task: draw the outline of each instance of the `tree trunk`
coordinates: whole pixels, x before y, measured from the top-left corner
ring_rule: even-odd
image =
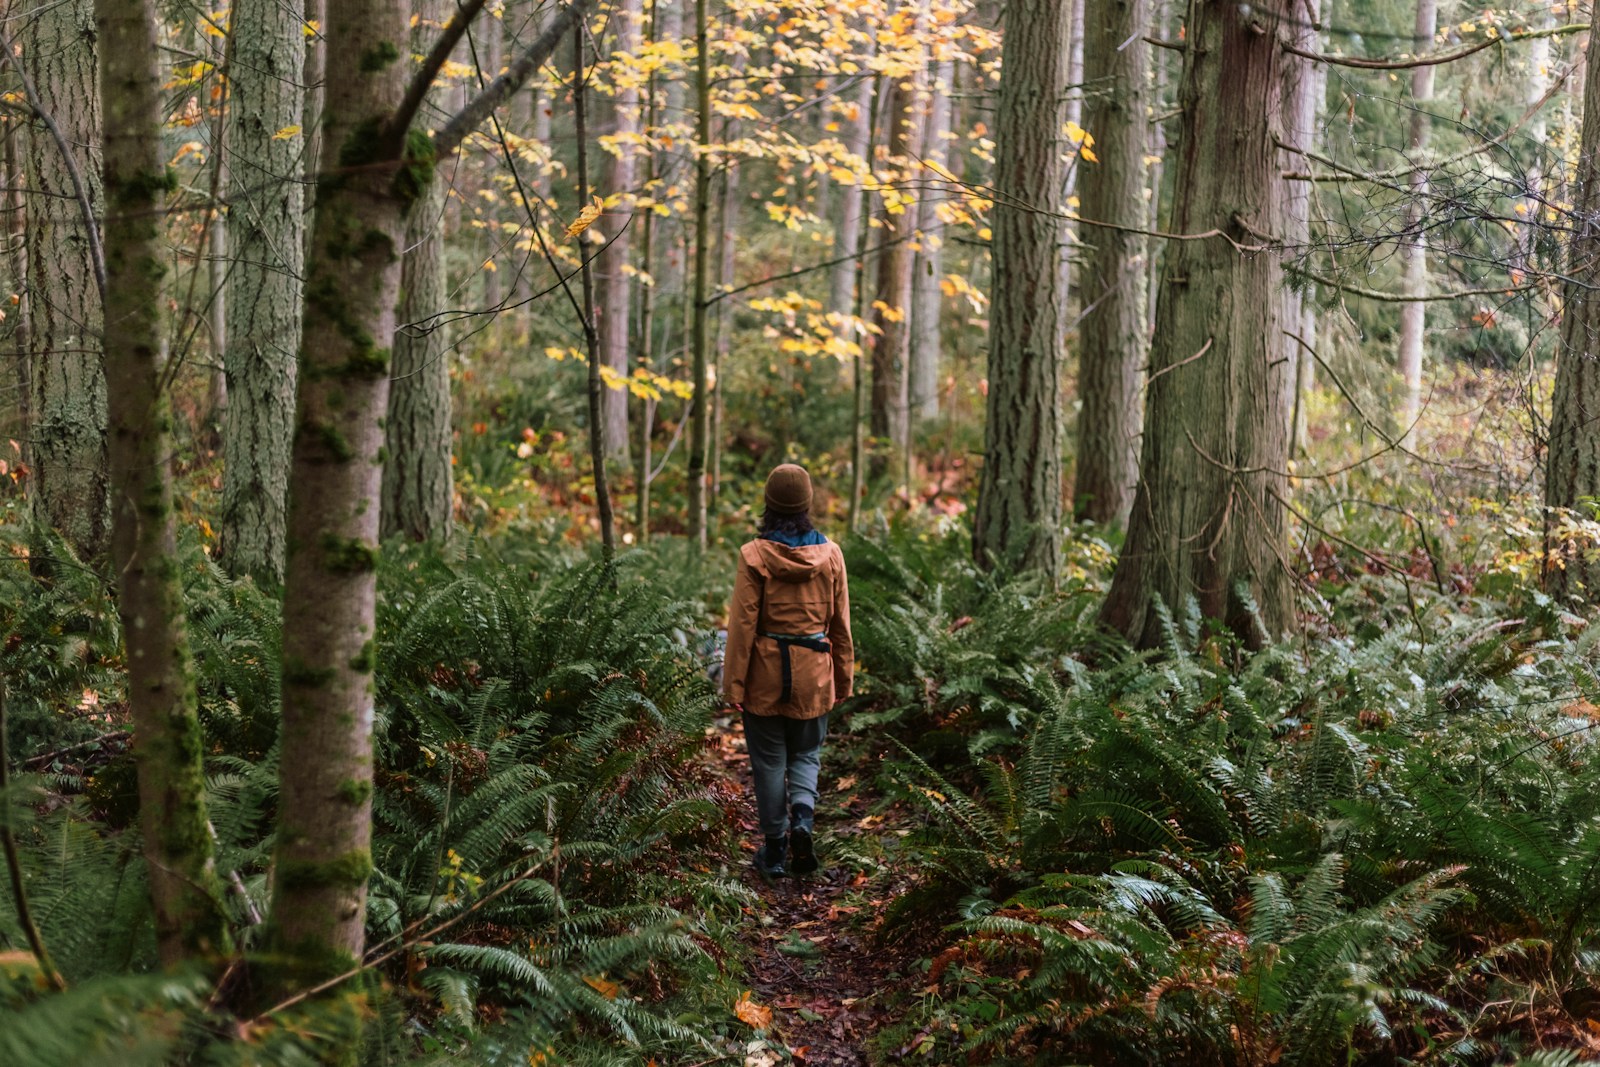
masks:
[[[106,291],[105,363],[113,441],[110,476],[113,511],[112,554],[127,661],[128,702],[134,729],[141,825],[161,960],[170,967],[191,956],[227,952],[228,938],[206,813],[202,741],[176,548],[170,469],[171,435],[161,362],[165,203],[169,180],[161,141],[162,121],[155,29],[158,21],[151,0],[98,0],[95,4],[105,116],[104,155]]]
[[[1059,212],[1064,188],[1062,131],[1068,66],[1068,30],[1072,0],[1038,0],[1010,5],[1005,13],[1001,82],[996,125],[995,205],[991,213],[993,273],[985,449],[973,538],[973,552],[980,566],[1040,570],[1053,578],[1059,566],[1059,532],[1062,516],[1060,386],[1065,324],[1064,297],[1058,284],[1061,228],[1047,213]]]
[[[1284,94],[1305,80],[1284,67],[1304,68],[1304,61],[1282,50],[1282,35],[1295,32],[1264,11],[1213,0],[1200,0],[1190,6],[1187,58],[1180,85],[1181,137],[1170,231],[1185,235],[1220,229],[1225,238],[1169,242],[1151,357],[1140,479],[1125,540],[1101,619],[1143,647],[1162,640],[1158,601],[1179,612],[1191,597],[1206,617],[1222,620],[1254,646],[1282,632],[1291,622],[1288,576],[1281,564],[1285,529],[1287,419],[1282,378],[1289,365],[1279,236],[1292,229],[1284,173],[1297,165],[1274,144],[1285,115],[1296,107]]]
[[[483,290],[482,307],[493,314],[492,321],[498,331],[499,323],[499,311],[504,300],[502,278],[500,270],[500,248],[503,237],[496,218],[499,211],[499,203],[482,205],[489,225],[480,232],[485,248],[484,256],[480,259]],[[500,76],[503,66],[503,47],[504,37],[502,19],[493,18],[486,11],[477,21],[475,35],[477,64],[486,83]],[[469,77],[468,86],[479,84]]]
[[[106,384],[101,359],[102,296],[97,278],[101,270],[99,230],[84,217],[101,218],[103,211],[99,143],[101,134],[96,41],[92,0],[39,0],[23,20],[22,62],[46,118],[34,120],[28,141],[29,194],[27,208],[32,337],[33,489],[37,517],[61,533],[82,559],[100,559],[106,550],[109,526]],[[56,125],[60,139],[46,126],[46,119]]]
[[[450,360],[450,328],[433,318],[448,307],[444,235],[445,183],[433,182],[407,217],[398,326],[393,339],[393,366],[385,427],[388,456],[383,479],[382,533],[385,538],[399,534],[416,541],[448,541],[452,532],[453,490]],[[421,17],[412,32],[413,50],[427,50],[446,14],[444,0],[424,0],[418,6]],[[419,129],[442,103],[441,94],[434,90],[419,119]]]
[[[324,143],[309,261],[292,465],[288,550],[283,614],[281,768],[273,905],[274,943],[300,965],[300,979],[314,979],[344,970],[361,955],[370,858],[375,586],[384,436],[390,370],[387,343],[394,333],[405,216],[415,197],[433,177],[428,143],[391,127],[409,75],[406,0],[341,0],[328,6],[326,102],[323,119]]]
[[[1084,49],[1086,0],[1070,0],[1068,36],[1069,40],[1065,118],[1068,123],[1081,126],[1084,115]],[[1076,227],[1069,222],[1060,227],[1063,250],[1058,266],[1058,275],[1064,306],[1070,306],[1074,273],[1073,258],[1069,252],[1076,234]],[[1067,203],[1076,195],[1081,169],[1085,164],[1081,158],[1070,163],[1064,171],[1063,203]]]
[[[322,144],[321,119],[325,97],[325,80],[327,51],[325,37],[327,0],[302,0],[306,24],[317,26],[317,32],[305,34],[303,73],[302,134],[305,152],[299,162],[298,175],[303,178],[319,173]],[[301,185],[305,216],[309,219],[314,208],[315,184],[307,182]],[[302,222],[303,245],[302,264],[308,256],[311,237],[311,227]]]
[[[839,207],[835,229],[835,255],[839,260],[832,269],[830,279],[830,302],[828,310],[846,316],[854,314],[856,303],[856,286],[864,193],[860,179],[841,186],[837,200]],[[857,160],[862,173],[870,167],[869,156],[871,149],[873,99],[878,78],[868,72],[863,72],[844,122],[847,133],[845,148]]]
[[[586,345],[590,459],[604,561],[609,563],[615,555],[615,532],[605,459],[611,451],[607,443],[606,422],[602,408],[605,395],[611,391],[603,384],[601,339],[597,331],[597,314],[593,271],[590,259],[582,258],[580,269],[582,327]],[[585,71],[586,34],[581,23],[573,25],[573,61],[574,139],[576,147],[577,202],[583,205],[589,202],[590,192],[587,161],[588,132],[586,114],[589,86]]]
[[[13,435],[19,446],[8,460],[32,468],[32,396],[30,346],[29,243],[26,226],[26,180],[21,160],[25,132],[21,120],[16,117],[5,118],[4,162],[6,189],[5,209],[7,218],[5,230],[9,239],[8,266],[17,300],[13,313],[12,338],[16,392],[16,408]]]
[[[399,323],[394,338],[394,358],[386,424],[388,459],[384,470],[382,528],[384,538],[400,534],[414,541],[449,541],[452,532],[453,502],[451,360],[450,329],[432,318],[449,306],[442,226],[445,194],[443,182],[434,182],[407,218],[405,250],[402,265]]]
[[[711,370],[713,403],[709,458],[710,478],[709,506],[714,514],[721,496],[727,362],[731,351],[731,300],[719,300],[716,309],[715,343]],[[733,287],[736,265],[741,167],[736,160],[730,160],[724,171],[718,245],[718,287],[720,292]],[[733,140],[725,131],[724,143]]]
[[[606,156],[597,194],[607,199],[607,212],[597,224],[612,242],[595,263],[600,283],[599,317],[596,326],[599,332],[602,364],[621,377],[629,374],[631,307],[634,280],[629,270],[637,148],[632,142],[640,132],[640,95],[633,77],[626,77],[617,85],[617,64],[613,64],[610,79],[615,88],[612,132],[615,139]],[[629,453],[627,408],[629,395],[626,389],[606,389],[603,402],[608,458],[626,460]],[[622,0],[613,9],[610,25],[615,34],[615,53],[632,56],[639,51],[642,0]]]
[[[1562,313],[1545,477],[1545,551],[1544,588],[1554,597],[1600,603],[1600,553],[1592,543],[1563,536],[1556,529],[1561,510],[1578,509],[1585,520],[1594,518],[1594,501],[1600,498],[1600,149],[1600,10],[1597,6],[1586,52],[1581,143],[1571,194],[1576,227],[1568,252],[1569,267],[1562,294]]]
[[[1432,119],[1426,110],[1432,99],[1436,66],[1428,65],[1412,69],[1412,106],[1407,155],[1415,168],[1408,177],[1410,196],[1406,209],[1400,252],[1403,269],[1402,292],[1417,299],[1427,292],[1427,254],[1422,231],[1428,215],[1424,202],[1428,192],[1429,178],[1423,157],[1428,148]],[[1402,432],[1409,432],[1420,412],[1425,349],[1426,303],[1415,299],[1401,305],[1397,357],[1403,391],[1399,422]],[[1414,49],[1418,54],[1431,50],[1437,23],[1437,0],[1417,0]]]
[[[1144,238],[1138,233],[1148,220],[1142,193],[1145,186],[1147,50],[1139,43],[1123,48],[1124,43],[1148,34],[1148,0],[1089,0],[1084,21],[1084,80],[1087,86],[1087,128],[1092,134],[1098,162],[1078,162],[1082,217],[1109,225],[1087,227],[1083,237],[1088,246],[1080,291],[1082,314],[1078,385],[1081,407],[1078,420],[1074,516],[1101,523],[1125,522],[1138,478],[1141,386],[1148,339],[1144,303]]]
[[[279,138],[279,131],[302,123],[306,106],[299,81],[306,64],[306,39],[294,7],[272,0],[239,0],[234,9],[234,68],[230,80],[228,245],[234,260],[227,284],[226,365],[231,400],[222,421],[224,462],[220,542],[221,565],[232,575],[252,575],[272,588],[281,584],[284,568],[290,455],[293,426],[305,240],[304,194],[299,175],[306,135]]]
[[[709,70],[708,0],[695,0],[696,38],[696,144],[703,149],[695,153],[695,189],[694,278],[691,313],[692,321],[692,416],[687,467],[688,485],[688,530],[690,543],[697,551],[707,547],[706,468],[709,431],[708,360],[708,296],[710,261],[711,160],[704,147],[710,145],[711,97]]]
[[[890,210],[888,200],[878,216],[882,224],[878,239],[885,244],[877,257],[876,295],[870,320],[877,330],[872,339],[871,430],[874,436],[888,441],[896,454],[904,456],[909,447],[908,376],[913,247],[909,239],[917,224],[916,204],[901,205],[898,211]],[[914,173],[918,123],[915,86],[904,79],[895,79],[888,94],[886,152],[880,179],[899,186],[910,182]]]
[[[939,409],[939,373],[941,362],[943,293],[940,285],[943,272],[943,236],[937,210],[953,190],[944,190],[937,175],[929,175],[927,186],[918,198],[919,228],[922,232],[913,265],[909,386],[911,416],[918,420],[936,419]],[[931,90],[923,136],[923,158],[944,170],[947,158],[945,134],[949,131],[951,112],[951,62],[935,62],[930,72]]]

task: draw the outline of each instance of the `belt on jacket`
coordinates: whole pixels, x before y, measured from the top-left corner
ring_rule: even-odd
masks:
[[[778,703],[788,703],[792,697],[792,675],[791,648],[796,646],[813,651],[826,653],[832,651],[825,632],[811,635],[796,635],[782,634],[760,631],[760,636],[774,640],[780,648],[782,687]]]

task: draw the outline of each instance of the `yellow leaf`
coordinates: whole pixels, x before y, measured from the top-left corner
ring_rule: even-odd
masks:
[[[620,991],[620,985],[601,976],[586,976],[582,978],[585,983],[608,999],[615,999]]]
[[[742,1021],[756,1030],[764,1030],[771,1026],[772,1019],[772,1013],[770,1008],[756,1004],[751,999],[751,991],[745,991],[735,1003],[733,1007],[734,1014]]]
[[[579,236],[593,224],[600,217],[605,201],[597,195],[592,198],[591,204],[582,209],[579,215],[567,228],[566,235],[570,238],[575,238]]]
[[[176,155],[170,160],[169,165],[175,165],[189,155],[202,152],[203,146],[200,141],[188,141],[181,145]]]
[[[1092,163],[1098,163],[1099,161],[1095,153],[1089,147],[1085,146],[1080,149],[1080,154],[1083,159]]]
[[[286,140],[291,139],[297,136],[301,133],[302,127],[297,124],[283,127],[273,134],[273,140]]]

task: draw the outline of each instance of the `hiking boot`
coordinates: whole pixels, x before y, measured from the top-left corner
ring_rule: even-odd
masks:
[[[809,875],[818,869],[819,864],[814,847],[813,834],[809,828],[797,827],[791,830],[789,842],[792,873],[796,875]]]
[[[763,848],[757,851],[753,862],[758,874],[770,885],[787,874],[784,862],[787,843],[783,837],[767,837]]]

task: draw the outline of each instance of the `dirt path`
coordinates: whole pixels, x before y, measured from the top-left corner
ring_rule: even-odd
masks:
[[[742,878],[761,896],[745,932],[752,1003],[772,1011],[772,1023],[746,1057],[747,1067],[768,1067],[789,1062],[826,1067],[856,1067],[868,1064],[868,1042],[890,1020],[889,1001],[906,983],[905,975],[914,961],[881,947],[874,933],[893,891],[894,867],[881,861],[896,850],[902,832],[891,825],[894,812],[877,812],[885,806],[871,783],[875,755],[850,742],[831,737],[824,754],[823,793],[817,812],[817,838],[822,870],[807,879],[788,878],[769,888],[749,863],[759,837],[743,736],[736,719],[719,719],[713,750],[723,773],[736,781],[741,791]]]

